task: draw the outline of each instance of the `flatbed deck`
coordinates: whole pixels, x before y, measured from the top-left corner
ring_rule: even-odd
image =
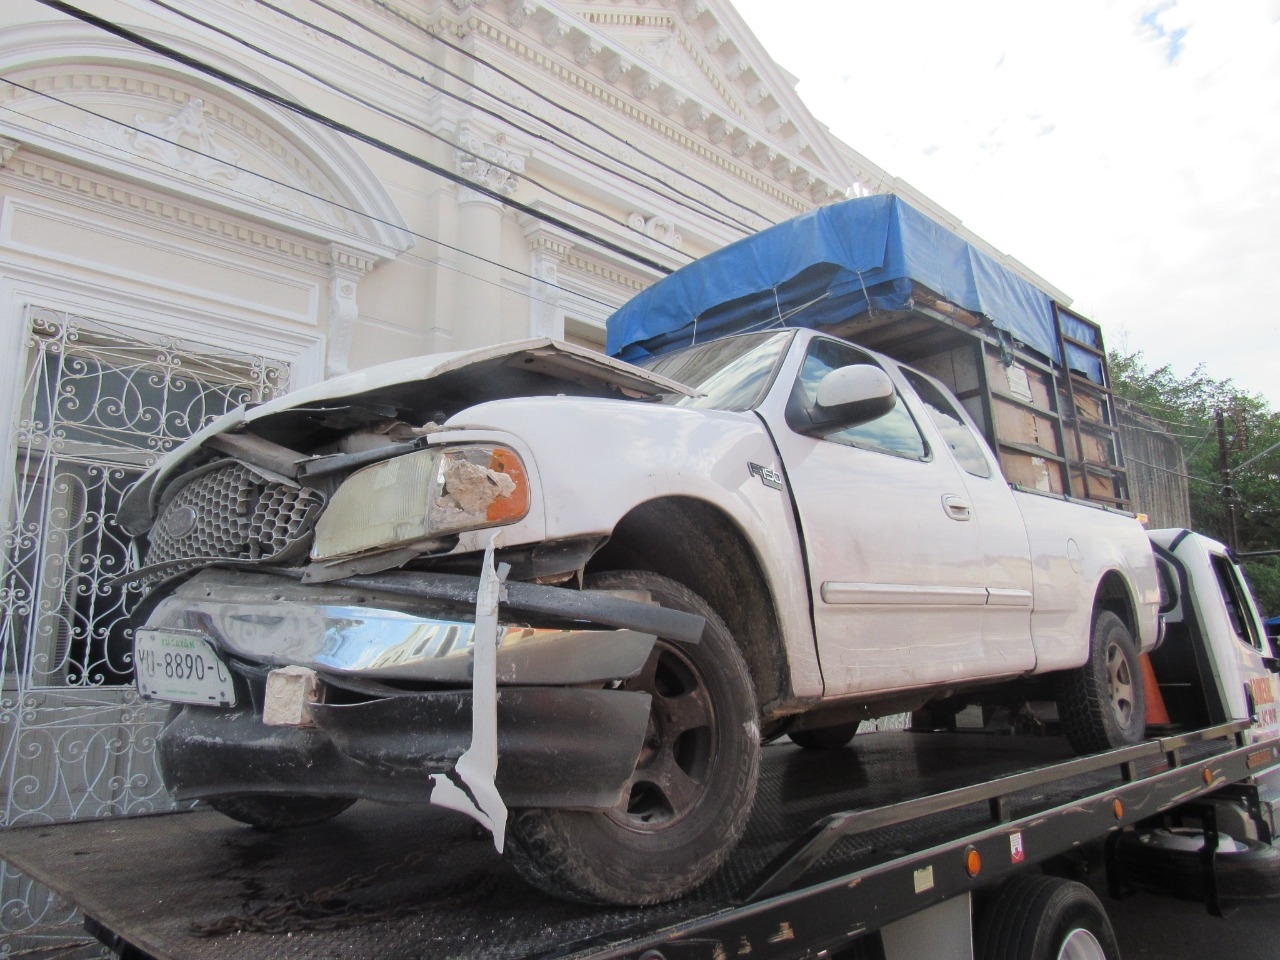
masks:
[[[750,914],[785,938],[792,928],[766,909],[796,896],[768,894],[747,908],[742,905],[768,874],[770,865],[817,821],[843,812],[866,811],[873,828],[815,851],[802,883],[816,889],[860,873],[870,876],[967,838],[994,837],[1009,846],[1001,830],[1065,806],[1081,815],[1110,817],[1114,797],[1123,796],[1131,811],[1107,821],[1117,826],[1191,789],[1189,783],[1227,782],[1247,772],[1245,763],[1276,763],[1275,747],[1262,760],[1224,727],[1217,739],[1183,746],[1180,740],[1134,748],[1122,762],[1078,763],[1060,737],[883,732],[860,736],[842,751],[803,751],[785,740],[765,747],[760,793],[747,834],[723,871],[693,894],[673,903],[642,909],[601,908],[558,902],[527,887],[494,851],[490,839],[459,814],[427,806],[388,806],[362,802],[327,824],[276,834],[255,831],[208,811],[19,828],[0,833],[0,857],[75,902],[99,935],[123,949],[159,960],[394,957],[501,958],[603,957],[630,953],[636,943],[688,935],[699,926]],[[861,923],[876,926],[895,918],[869,900]],[[984,799],[986,785],[1021,773],[1012,791]],[[913,801],[906,824],[885,809]],[[932,799],[948,791],[960,791],[961,807]],[[939,873],[939,896],[948,881]]]

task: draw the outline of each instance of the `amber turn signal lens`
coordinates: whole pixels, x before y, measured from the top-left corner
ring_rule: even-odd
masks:
[[[1113,802],[1113,812],[1115,819],[1120,820],[1124,817],[1124,807],[1123,802],[1119,799],[1115,799]]]
[[[512,452],[501,448],[495,448],[490,458],[489,469],[495,472],[508,475],[516,485],[510,495],[497,497],[489,506],[486,513],[486,519],[492,523],[516,521],[524,517],[529,508],[529,494],[528,481],[519,457]]]
[[[979,852],[974,846],[970,845],[965,849],[965,867],[966,871],[970,877],[976,877],[980,872],[982,867],[981,856]]]

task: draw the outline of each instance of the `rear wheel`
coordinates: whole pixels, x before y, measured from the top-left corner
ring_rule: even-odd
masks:
[[[1012,877],[994,891],[979,917],[975,932],[975,960],[1119,960],[1119,950],[1110,922],[1096,895],[1080,882],[1031,873]]]
[[[648,692],[652,698],[649,729],[633,775],[617,807],[607,810],[526,809],[513,811],[508,823],[508,851],[512,864],[528,882],[553,895],[589,903],[649,904],[677,898],[716,872],[740,838],[751,809],[759,771],[760,741],[754,692],[746,664],[725,624],[706,602],[683,586],[657,574],[639,571],[606,573],[588,583],[594,589],[645,590],[662,605],[700,614],[707,622],[700,644],[685,644],[660,638],[641,673],[623,684],[626,690]]]
[[[339,814],[356,802],[351,798],[290,795],[251,794],[214,798],[208,801],[211,807],[229,818],[265,830],[277,830],[305,826],[325,821]]]
[[[1202,850],[1206,838],[1202,830],[1191,828],[1134,831],[1121,834],[1116,849],[1116,864],[1125,880],[1138,888],[1205,904],[1210,896]],[[1280,849],[1270,844],[1219,834],[1213,861],[1214,886],[1220,905],[1236,905],[1280,899]]]
[[[1138,650],[1127,626],[1114,612],[1103,610],[1096,613],[1090,640],[1090,658],[1082,667],[1062,673],[1058,682],[1058,707],[1064,735],[1078,753],[1089,753],[1132,744],[1141,740],[1145,732],[1145,701]]]
[[[792,742],[807,750],[825,750],[842,748],[852,741],[860,725],[858,721],[854,722],[809,730],[793,731],[788,734]]]

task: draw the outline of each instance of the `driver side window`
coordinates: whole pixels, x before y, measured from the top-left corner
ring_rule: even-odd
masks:
[[[918,428],[899,394],[893,409],[873,421],[855,426],[837,429],[822,436],[824,440],[912,459],[923,460],[928,459],[928,449]],[[788,420],[794,424],[802,419],[792,414],[810,407],[814,403],[819,383],[830,371],[846,366],[865,364],[879,368],[879,364],[862,351],[843,342],[819,338],[812,341],[788,402]]]

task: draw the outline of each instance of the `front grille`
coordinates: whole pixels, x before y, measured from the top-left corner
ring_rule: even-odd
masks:
[[[194,567],[200,561],[216,558],[254,562],[287,559],[302,552],[310,542],[311,531],[325,501],[319,491],[276,481],[237,461],[229,461],[191,477],[166,501],[150,533],[146,567],[165,563],[164,576],[188,568],[179,561],[191,560]]]

